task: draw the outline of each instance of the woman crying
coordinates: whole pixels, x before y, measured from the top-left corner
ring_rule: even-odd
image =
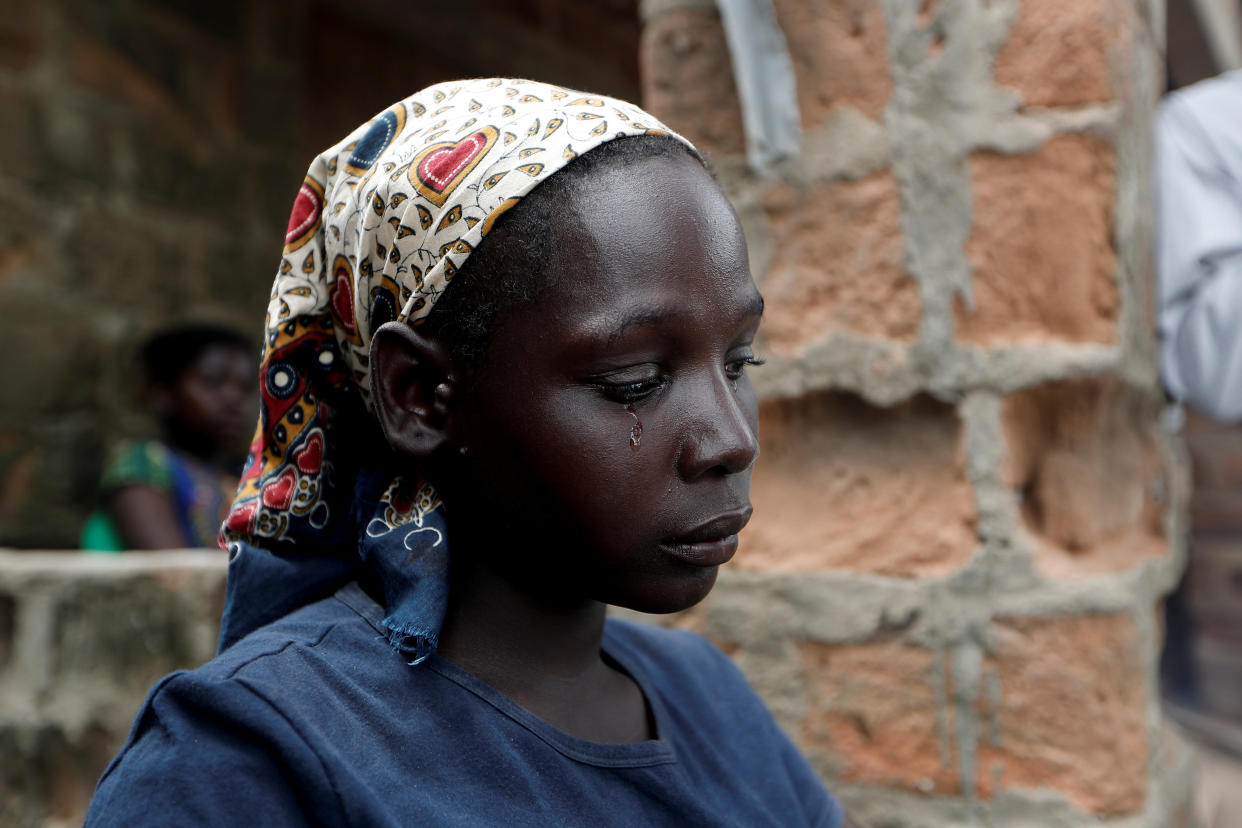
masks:
[[[748,486],[758,451],[756,398],[747,375],[764,304],[752,281],[739,220],[694,148],[647,113],[625,102],[525,80],[480,79],[434,85],[391,107],[314,160],[295,203],[266,318],[260,423],[236,500],[221,532],[231,556],[220,652],[209,664],[162,679],[143,704],[128,742],[101,779],[87,824],[843,826],[849,820],[729,660],[700,636],[605,618],[607,604],[653,613],[684,611],[707,596],[751,515]]]

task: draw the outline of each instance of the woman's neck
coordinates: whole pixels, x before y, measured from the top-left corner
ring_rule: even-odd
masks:
[[[530,595],[487,566],[455,554],[449,605],[438,652],[489,682],[504,692],[508,689],[520,692],[525,685],[537,683],[545,678],[570,679],[590,674],[602,664],[600,653],[605,613],[604,605],[591,601],[570,605],[555,605]]]
[[[479,678],[548,723],[572,735],[593,741],[624,743],[650,738],[645,702],[634,680],[608,665],[600,654],[606,607],[595,600],[566,605],[541,600],[473,557],[455,555],[450,600],[438,648],[440,655]]]

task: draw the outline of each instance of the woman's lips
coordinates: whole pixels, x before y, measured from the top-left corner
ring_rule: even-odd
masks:
[[[738,548],[738,534],[749,520],[753,511],[750,506],[721,514],[684,533],[661,542],[660,546],[663,551],[692,565],[706,567],[723,565],[732,558]]]
[[[738,545],[738,535],[734,534],[715,541],[691,543],[665,542],[660,544],[661,549],[666,553],[694,566],[708,567],[721,565],[729,561],[735,553]]]

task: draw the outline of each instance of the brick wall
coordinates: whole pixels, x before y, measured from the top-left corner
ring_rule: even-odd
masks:
[[[737,560],[706,603],[674,622],[700,629],[732,653],[855,814],[877,825],[1095,825],[1100,818],[1127,818],[1126,825],[1175,825],[1186,800],[1184,756],[1161,722],[1156,675],[1160,599],[1175,583],[1185,555],[1177,538],[1184,488],[1174,442],[1162,430],[1149,321],[1148,121],[1163,79],[1155,47],[1161,4],[1120,0],[1013,0],[989,3],[888,0],[773,0],[795,70],[803,131],[801,155],[763,178],[746,169],[740,112],[720,18],[710,1],[647,0],[642,47],[645,103],[709,151],[749,233],[753,269],[768,302],[762,345],[770,364],[754,373],[761,396],[761,457],[754,480],[756,514]]]
[[[774,0],[796,70],[804,131],[802,156],[763,179],[746,172],[738,107],[718,16],[705,0],[647,0],[641,56],[645,103],[710,152],[748,230],[754,271],[769,302],[760,387],[763,453],[755,478],[756,519],[711,599],[671,622],[702,630],[732,654],[857,817],[878,826],[1089,825],[1115,818],[1126,827],[1178,824],[1188,777],[1180,744],[1163,729],[1156,690],[1157,604],[1181,569],[1181,481],[1170,440],[1161,432],[1146,301],[1149,279],[1145,125],[1158,91],[1150,0]],[[12,127],[0,131],[0,303],[9,315],[0,348],[27,358],[0,362],[0,543],[50,543],[70,540],[92,479],[82,468],[110,430],[135,418],[120,392],[123,351],[147,321],[171,317],[186,306],[227,317],[259,307],[289,198],[310,152],[388,101],[348,95],[350,83],[318,75],[337,43],[401,44],[419,29],[392,4],[134,3],[124,17],[110,4],[49,0],[0,20],[0,117]],[[159,674],[209,657],[222,594],[221,559],[177,556],[118,559],[0,554],[0,822],[77,821],[98,772],[121,741],[140,696]],[[337,108],[347,120],[329,132],[322,122]],[[314,97],[311,80],[345,92]],[[520,41],[536,52],[544,42],[528,30]]]

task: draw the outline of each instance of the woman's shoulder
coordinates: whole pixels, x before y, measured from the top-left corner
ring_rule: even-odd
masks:
[[[173,457],[171,449],[161,441],[153,439],[123,439],[112,446],[105,462],[101,485],[106,489],[135,484],[142,484],[163,490],[172,488],[172,473]]]
[[[357,716],[373,712],[364,703],[384,694],[387,685],[403,676],[404,663],[342,592],[308,605],[248,635],[199,668],[170,674],[154,687],[140,709],[127,742],[101,778],[88,824],[132,824],[132,818],[151,816],[152,801],[163,802],[172,823],[192,811],[212,815],[209,823],[229,824],[256,803],[280,818],[269,824],[299,824],[298,814],[330,813],[341,806],[331,780],[336,775],[327,757],[339,734],[323,722],[342,722],[342,727],[357,726]]]
[[[605,636],[605,649],[613,651],[624,661],[638,661],[644,671],[654,678],[660,677],[681,683],[731,685],[748,688],[745,678],[730,658],[708,639],[696,632],[610,617],[607,622]]]
[[[239,685],[251,694],[279,701],[282,714],[326,702],[317,696],[341,695],[347,688],[367,687],[373,690],[400,677],[406,664],[393,650],[382,633],[382,610],[355,584],[348,585],[332,595],[309,604],[249,633],[205,664],[178,677],[175,687]],[[345,686],[336,680],[344,675],[351,678]],[[301,687],[300,693],[289,693],[290,687]]]
[[[196,669],[176,672],[164,678],[151,690],[139,714],[139,724],[145,714],[166,721],[178,721],[187,710],[195,714],[184,719],[186,725],[207,720],[202,714],[208,710],[254,722],[265,717],[296,723],[302,711],[310,715],[326,706],[349,704],[351,691],[373,692],[404,665],[374,626],[374,620],[366,613],[365,594],[353,584],[324,599],[309,604],[250,633]],[[137,723],[128,750],[140,735]],[[345,684],[338,681],[344,675],[350,678]]]
[[[217,705],[228,706],[249,700],[261,708],[268,705],[283,718],[309,696],[319,693],[329,675],[348,673],[365,682],[376,666],[389,660],[381,658],[390,649],[373,627],[370,619],[351,606],[344,589],[336,594],[307,605],[247,635],[196,669],[175,672],[161,680],[150,692],[140,713],[152,711],[167,713],[191,699],[196,707]],[[298,693],[289,693],[290,687],[300,688]]]

